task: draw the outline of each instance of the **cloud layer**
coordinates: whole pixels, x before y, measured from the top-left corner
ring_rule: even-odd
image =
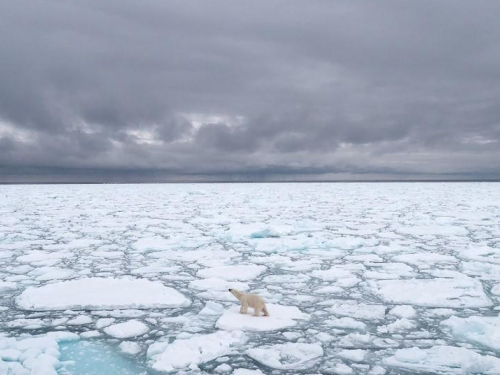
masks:
[[[134,181],[193,180],[270,180],[450,178],[500,178],[500,30],[498,1],[334,1],[241,1],[218,0],[209,2],[104,0],[100,1],[5,0],[0,3],[0,181]]]

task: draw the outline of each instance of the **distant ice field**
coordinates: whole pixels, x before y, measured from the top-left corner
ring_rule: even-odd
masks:
[[[291,183],[287,184],[155,184],[133,185],[0,185],[0,375],[235,374],[389,374],[500,374],[500,183]],[[261,295],[267,302],[270,318],[239,315],[239,304],[227,289],[232,288]]]

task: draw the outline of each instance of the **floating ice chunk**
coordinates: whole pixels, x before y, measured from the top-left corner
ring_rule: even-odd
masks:
[[[460,318],[453,316],[448,319],[440,323],[450,328],[453,336],[458,339],[467,341],[476,344],[480,344],[495,350],[500,350],[500,317],[487,317],[473,316],[466,318]]]
[[[375,254],[360,254],[358,255],[353,255],[344,257],[344,259],[349,261],[368,262],[383,262],[383,258]]]
[[[96,323],[96,328],[100,329],[108,326],[114,323],[115,319],[113,318],[100,318],[102,319],[98,319]]]
[[[330,370],[332,373],[340,375],[349,375],[353,373],[353,371],[350,367],[345,364],[341,363],[338,363]]]
[[[170,372],[187,368],[191,365],[196,365],[213,360],[218,357],[229,354],[237,347],[246,342],[246,336],[243,332],[239,331],[228,332],[224,331],[219,331],[214,333],[203,335],[196,335],[187,339],[177,339],[173,343],[163,342],[158,342],[153,344],[148,348],[147,355],[149,364],[154,370]]]
[[[95,330],[91,331],[87,331],[80,334],[81,337],[84,338],[91,338],[100,337],[101,335],[102,334],[98,331]]]
[[[407,254],[399,255],[393,257],[392,260],[399,262],[407,263],[412,264],[419,266],[429,265],[436,264],[453,264],[458,262],[458,259],[453,256],[440,254],[436,253],[426,252],[424,257],[422,253]]]
[[[67,258],[70,258],[74,256],[74,254],[70,252],[59,251],[55,252],[49,252],[38,250],[33,250],[24,255],[17,257],[17,261],[25,263],[32,263],[43,262],[49,260],[59,260]]]
[[[372,268],[371,270],[364,273],[364,278],[381,279],[397,279],[403,277],[411,277],[415,275],[413,269],[409,266],[403,263],[378,263],[374,264],[371,264]]]
[[[401,305],[395,307],[389,311],[389,314],[402,318],[412,318],[416,316],[416,311],[412,306],[406,305]]]
[[[492,287],[491,292],[493,295],[500,296],[500,284],[496,284],[496,285]],[[1,290],[1,286],[0,288]]]
[[[198,290],[211,290],[226,291],[230,288],[240,289],[238,290],[245,291],[249,289],[248,284],[241,282],[230,282],[220,278],[215,278],[211,278],[201,279],[192,281],[189,285],[190,288]]]
[[[292,276],[287,274],[282,274],[284,275],[271,275],[264,277],[263,281],[266,283],[280,284],[283,283],[290,283],[293,279],[293,282],[307,282],[310,278],[309,276],[302,274],[297,274]]]
[[[372,292],[378,295],[389,303],[409,304],[432,307],[486,307],[492,305],[492,301],[485,295],[482,284],[479,280],[464,277],[456,279],[420,279],[371,281],[369,282]]]
[[[455,314],[455,310],[443,308],[437,308],[435,309],[430,309],[426,310],[426,314],[430,316],[441,317],[451,316],[451,315]]]
[[[355,349],[351,350],[343,350],[336,354],[340,357],[354,362],[360,362],[364,360],[367,353],[367,351],[366,350],[358,349]]]
[[[460,270],[468,275],[477,276],[482,279],[489,280],[500,280],[500,265],[483,262],[462,262],[460,265]]]
[[[62,364],[59,360],[60,355],[59,348],[59,342],[64,341],[78,340],[80,336],[67,332],[56,332],[38,336],[33,336],[25,338],[5,338],[0,335],[0,374],[25,375],[57,375],[56,369],[62,368]]]
[[[347,317],[342,317],[344,318],[326,320],[324,323],[329,326],[340,328],[345,328],[364,331],[366,329],[366,325],[362,322],[357,321],[354,319]]]
[[[377,332],[382,333],[393,333],[406,331],[412,329],[416,327],[416,324],[412,321],[405,318],[402,318],[384,326],[381,326],[377,328]]]
[[[88,317],[90,316],[83,315],[79,315],[72,319],[67,322],[66,324],[71,325],[83,325],[92,323],[92,318]]]
[[[172,250],[164,251],[153,253],[149,253],[148,256],[154,258],[174,260],[178,261],[187,262],[200,262],[220,260],[221,261],[227,261],[235,257],[240,255],[240,253],[236,251],[232,250],[218,250],[210,248],[201,248],[194,250]]]
[[[334,285],[332,285],[324,287],[314,290],[315,293],[320,294],[339,294],[345,291],[344,290],[344,289],[338,286]]]
[[[0,281],[0,294],[11,291],[17,289],[17,284],[12,282],[6,282]]]
[[[159,237],[152,237],[148,238],[142,238],[136,241],[132,246],[135,249],[141,252],[154,251],[165,250],[169,249],[172,243],[172,240]]]
[[[365,346],[371,343],[373,339],[373,337],[369,334],[353,333],[351,333],[344,336],[339,340],[338,344],[340,347],[351,348],[357,348]]]
[[[187,306],[191,303],[185,296],[173,289],[165,286],[161,283],[140,279],[120,279],[88,278],[55,283],[36,288],[32,287],[27,288],[21,295],[16,298],[16,303],[20,309],[37,311],[75,309],[116,309],[139,308],[161,308]]]
[[[309,320],[309,315],[301,312],[296,306],[284,306],[272,304],[267,304],[267,308],[269,312],[270,316],[266,317],[261,316],[257,317],[250,315],[253,311],[250,308],[248,314],[240,314],[239,311],[240,307],[236,306],[232,307],[228,310],[226,310],[216,323],[216,327],[225,330],[237,330],[260,331],[272,331],[294,326],[297,324],[296,320]]]
[[[359,303],[354,300],[333,300],[328,302],[328,304],[333,305],[327,310],[335,315],[346,316],[357,319],[375,320],[384,318],[386,309],[385,305],[380,305]]]
[[[441,236],[465,236],[469,233],[468,230],[458,225],[439,225],[435,225],[423,226],[414,225],[410,226],[397,226],[397,232],[407,234],[418,236],[438,235]]]
[[[257,369],[253,370],[245,369],[235,369],[232,375],[265,375],[262,371]]]
[[[245,281],[249,280],[254,279],[262,273],[266,271],[267,267],[260,265],[233,265],[231,266],[224,266],[209,268],[198,271],[197,276],[204,278],[218,278],[229,281],[239,280],[240,281]]]
[[[136,342],[127,341],[123,341],[119,346],[120,350],[126,354],[135,355],[139,353],[140,353],[141,349],[140,345]]]
[[[75,274],[72,270],[55,267],[41,267],[37,268],[30,272],[30,276],[37,276],[36,279],[42,281],[50,280],[65,279],[71,278]]]
[[[224,312],[224,306],[220,304],[212,301],[208,301],[205,306],[199,313],[199,315],[219,316],[220,315]]]
[[[110,336],[117,338],[129,338],[134,337],[141,336],[149,331],[149,327],[145,324],[137,320],[131,320],[126,322],[112,325],[105,328],[104,332]]]
[[[487,246],[479,246],[475,243],[466,247],[458,250],[460,253],[460,257],[464,259],[475,260],[475,261],[500,264],[500,248],[494,248]]]
[[[217,373],[226,373],[231,371],[232,369],[232,367],[225,363],[216,367],[214,370]]]
[[[374,365],[376,366],[372,367],[368,373],[368,375],[384,375],[386,374],[386,370],[382,367],[378,365]]]
[[[141,267],[131,270],[131,274],[138,275],[144,275],[161,273],[162,274],[168,274],[176,272],[178,272],[181,268],[177,266],[158,265],[154,264],[156,265],[150,265]]]
[[[353,276],[352,272],[339,266],[335,266],[327,270],[317,270],[310,272],[313,277],[321,279],[327,281],[335,281],[341,279],[352,278]]]
[[[384,359],[385,364],[393,367],[428,373],[452,373],[469,374],[473,373],[490,374],[496,374],[500,373],[500,359],[490,356],[483,356],[471,350],[465,348],[448,346],[434,346],[428,349],[420,349],[416,347],[405,349],[400,349],[396,351],[395,355]]]
[[[199,297],[210,301],[211,300],[223,301],[230,302],[234,302],[235,298],[228,290],[224,291],[219,291],[209,290],[198,294]]]
[[[249,349],[246,352],[250,357],[266,366],[276,369],[292,369],[297,370],[311,368],[323,354],[322,346],[318,344],[292,343],[285,343]]]

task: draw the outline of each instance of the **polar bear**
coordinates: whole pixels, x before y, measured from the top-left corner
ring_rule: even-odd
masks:
[[[230,292],[239,300],[241,304],[240,313],[246,315],[248,307],[252,307],[254,311],[253,316],[259,316],[260,311],[262,311],[264,315],[268,317],[269,315],[263,298],[257,295],[253,294],[249,294],[243,293],[236,289],[229,289],[229,293]]]

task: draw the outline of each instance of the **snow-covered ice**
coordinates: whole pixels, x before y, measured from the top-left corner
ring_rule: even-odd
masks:
[[[443,321],[442,325],[450,328],[452,334],[455,338],[484,346],[495,350],[500,351],[500,316],[492,317],[471,316],[467,318],[461,318],[453,316],[448,319]]]
[[[16,300],[17,305],[22,309],[29,310],[39,310],[94,309],[147,308],[155,307],[159,308],[188,306],[191,302],[179,292],[156,281],[150,281],[143,279],[90,278],[67,281],[50,284],[39,287],[28,287]]]
[[[266,270],[266,267],[261,265],[234,265],[230,266],[222,266],[204,269],[197,272],[199,277],[210,278],[219,278],[224,280],[233,281],[239,280],[240,281],[246,281],[254,279]]]
[[[105,333],[113,337],[122,339],[126,338],[130,338],[140,336],[148,332],[149,331],[149,327],[141,321],[135,320],[131,320],[126,322],[116,324],[108,326],[104,330]]]
[[[392,375],[400,373],[467,374],[500,374],[500,306],[500,183],[354,183],[350,184],[261,184],[71,185],[0,186],[0,374],[75,375],[90,371],[81,366],[93,366],[94,374],[116,375],[109,369],[128,368],[117,375],[155,374],[159,372],[249,375],[301,373]],[[230,287],[259,294],[266,299],[271,317],[239,315],[239,303],[228,291]]]
[[[416,372],[437,374],[435,373],[452,374],[500,374],[500,359],[492,356],[485,355],[481,355],[471,350],[465,348],[449,346],[434,346],[427,349],[422,349],[415,347],[397,350],[394,356],[389,357],[385,359],[384,363],[390,366]]]
[[[288,370],[292,369],[297,370],[306,369],[312,367],[315,363],[323,354],[323,349],[321,345],[317,344],[295,343],[285,343],[249,349],[246,352],[250,357],[268,367],[276,369]]]
[[[202,363],[207,362],[230,353],[238,347],[245,343],[246,337],[244,333],[240,331],[227,332],[223,331],[218,331],[214,333],[203,335],[196,335],[187,339],[176,339],[173,343],[163,342],[154,343],[148,348],[147,355],[154,370],[171,372],[180,369],[184,369],[194,365],[198,365]]]
[[[472,278],[464,277],[463,278],[449,279],[442,278],[426,279],[386,280],[375,282],[369,282],[372,292],[380,296],[388,303],[405,304],[411,304],[419,306],[436,307],[487,307],[492,305],[492,302],[484,292],[483,287],[480,281]]]
[[[250,307],[247,314],[240,314],[239,312],[240,306],[235,306],[225,311],[223,315],[217,320],[216,327],[225,330],[232,330],[267,331],[280,330],[286,328],[295,326],[297,324],[297,320],[309,320],[309,315],[302,312],[295,306],[284,306],[273,304],[267,304],[267,308],[269,312],[270,316],[268,317],[261,316],[257,317],[252,316],[253,312]]]

